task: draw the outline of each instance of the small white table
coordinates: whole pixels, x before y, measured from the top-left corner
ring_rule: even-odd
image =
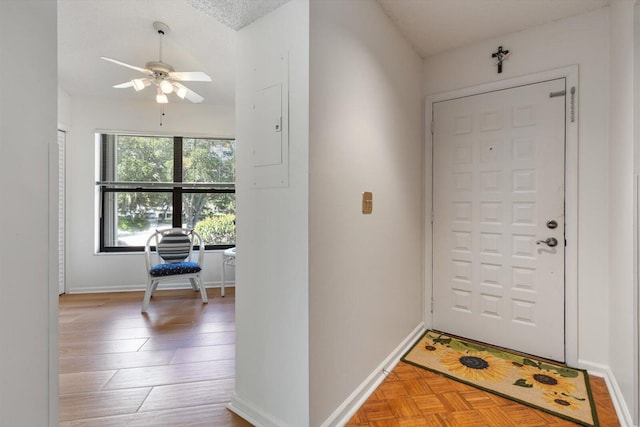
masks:
[[[222,271],[222,275],[221,296],[224,297],[225,295],[225,286],[227,270],[228,267],[235,267],[236,263],[236,248],[235,247],[224,250],[223,254]]]

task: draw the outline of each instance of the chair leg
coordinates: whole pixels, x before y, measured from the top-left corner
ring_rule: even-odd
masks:
[[[154,290],[157,285],[157,281],[151,280],[149,280],[146,288],[141,311],[142,313],[146,313],[150,300]]]
[[[198,278],[197,281],[199,282],[199,286],[202,299],[203,303],[208,303],[208,298],[206,288],[204,285],[204,284],[200,278]]]
[[[221,292],[221,297],[224,297],[225,295],[225,289],[226,271],[226,266],[223,258],[222,271]]]
[[[192,287],[195,291],[199,290],[198,284],[196,280],[193,278],[191,278],[189,279]]]

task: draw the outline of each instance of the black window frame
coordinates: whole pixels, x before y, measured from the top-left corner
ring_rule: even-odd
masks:
[[[106,230],[104,213],[108,211],[107,205],[109,201],[106,195],[110,193],[127,192],[140,192],[147,193],[154,192],[171,194],[173,207],[172,228],[182,228],[182,221],[183,195],[195,193],[218,194],[235,194],[235,183],[228,183],[233,187],[212,185],[205,188],[186,188],[177,184],[187,184],[182,181],[183,175],[183,139],[203,139],[235,141],[235,138],[201,137],[193,137],[120,133],[99,133],[100,164],[100,180],[96,184],[99,190],[99,253],[108,253],[143,252],[145,246],[107,246],[105,236]],[[138,184],[124,185],[110,183],[110,167],[113,174],[114,165],[108,164],[114,158],[108,152],[107,138],[120,136],[139,136],[157,138],[173,138],[173,182],[170,188],[155,188]],[[222,250],[234,247],[235,244],[211,245],[205,245],[205,250]]]

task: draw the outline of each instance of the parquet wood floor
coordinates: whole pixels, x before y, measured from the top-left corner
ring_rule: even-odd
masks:
[[[152,300],[147,315],[140,314],[142,292],[98,294],[62,295],[59,301],[60,406],[60,427],[186,426],[245,427],[251,425],[226,409],[234,387],[235,329],[235,305],[234,288],[229,288],[225,298],[221,298],[217,289],[209,289],[209,305],[202,305],[198,293],[189,290],[171,291],[160,290]],[[348,427],[487,426],[569,426],[573,424],[547,414],[470,387],[401,362],[371,396],[348,423]],[[618,426],[616,415],[603,380],[593,377],[591,381],[598,406],[598,416],[603,427]]]
[[[412,365],[400,362],[348,423],[346,427],[421,427],[425,426],[444,427],[539,427],[546,426],[561,427],[576,426],[576,424],[526,406],[474,388]],[[599,420],[602,427],[610,427],[619,426],[615,411],[603,379],[591,376],[590,381],[595,398]]]

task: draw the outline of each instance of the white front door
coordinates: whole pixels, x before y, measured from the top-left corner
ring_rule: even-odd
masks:
[[[565,78],[434,103],[433,110],[433,327],[438,330],[559,361],[565,361],[564,284],[565,249],[564,226],[565,108]]]

